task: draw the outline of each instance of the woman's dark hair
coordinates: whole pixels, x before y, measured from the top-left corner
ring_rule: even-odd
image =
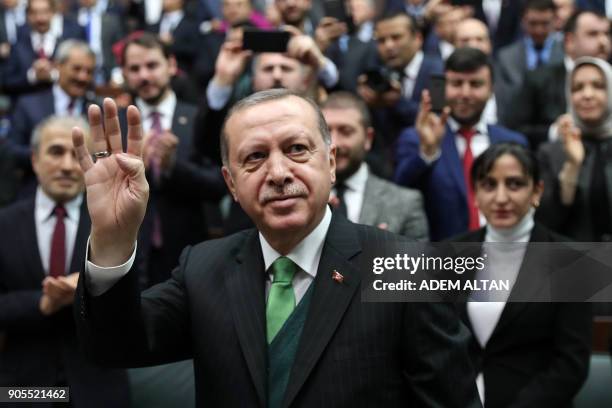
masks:
[[[503,143],[493,144],[475,159],[471,171],[471,178],[472,186],[475,190],[478,181],[481,181],[485,179],[494,166],[498,158],[506,154],[513,156],[520,163],[524,173],[536,184],[540,182],[540,173],[537,159],[534,153],[527,148],[517,143],[509,142],[511,143]]]

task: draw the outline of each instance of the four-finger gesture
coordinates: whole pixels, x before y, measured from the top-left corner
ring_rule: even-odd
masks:
[[[90,260],[100,266],[117,266],[128,260],[133,250],[139,227],[144,217],[149,193],[149,186],[145,177],[145,169],[142,158],[142,149],[143,141],[140,114],[136,106],[129,106],[127,110],[128,131],[127,140],[127,151],[123,152],[121,134],[116,105],[113,100],[106,98],[103,103],[104,116],[97,105],[89,106],[88,115],[94,147],[93,159],[85,144],[83,132],[78,128],[73,128],[73,140],[78,160],[84,173],[88,206],[92,227],[90,243]]]

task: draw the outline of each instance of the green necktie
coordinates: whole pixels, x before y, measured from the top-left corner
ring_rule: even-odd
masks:
[[[295,308],[296,301],[292,283],[293,278],[297,269],[296,264],[287,257],[279,257],[271,266],[273,273],[273,281],[271,285],[266,308],[267,332],[267,337],[268,343],[271,343],[287,319],[291,314]]]

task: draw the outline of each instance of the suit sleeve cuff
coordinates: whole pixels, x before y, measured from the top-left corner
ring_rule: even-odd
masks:
[[[85,267],[86,278],[85,282],[90,293],[94,296],[99,296],[103,294],[115,285],[121,278],[127,274],[134,264],[137,247],[137,243],[136,241],[134,250],[131,256],[124,264],[113,267],[100,267],[89,261],[89,238],[88,238],[86,254],[86,269]]]

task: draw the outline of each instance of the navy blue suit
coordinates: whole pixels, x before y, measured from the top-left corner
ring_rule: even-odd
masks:
[[[7,91],[12,94],[30,92],[40,89],[40,84],[34,85],[30,84],[27,79],[27,72],[37,58],[37,52],[32,48],[31,37],[31,30],[29,26],[25,25],[19,29],[17,43],[12,47],[5,71],[6,78],[4,84]],[[64,21],[62,37],[57,39],[54,54],[58,46],[63,40],[70,39],[86,40],[84,29],[74,21],[64,17]],[[41,86],[48,86],[48,83]]]
[[[605,6],[606,0],[576,0],[576,8],[578,9],[595,11],[604,15],[606,14]]]
[[[441,145],[441,156],[429,166],[419,155],[419,139],[415,128],[406,129],[398,138],[397,149],[397,165],[394,180],[401,185],[420,189],[423,193],[429,225],[430,236],[433,241],[438,241],[468,231],[467,187],[463,172],[462,162],[456,147],[455,135],[448,126]],[[527,142],[523,135],[499,126],[489,125],[488,132],[491,144],[503,142],[517,142],[526,146]]]

